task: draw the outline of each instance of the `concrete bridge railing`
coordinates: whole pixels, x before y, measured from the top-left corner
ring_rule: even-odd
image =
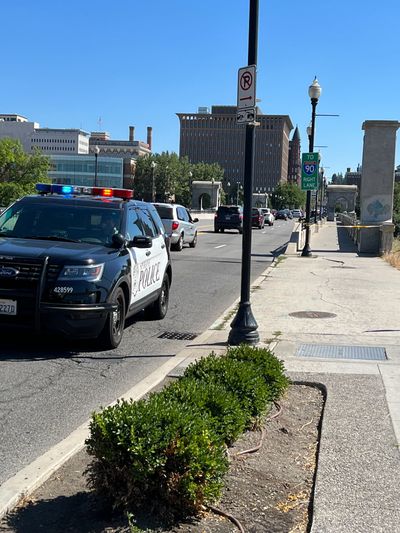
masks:
[[[339,213],[337,216],[338,220],[342,223],[342,226],[346,227],[348,233],[352,239],[357,245],[359,248],[360,240],[360,230],[369,230],[372,232],[378,232],[379,246],[379,255],[382,255],[391,251],[393,245],[394,231],[395,227],[394,224],[385,222],[381,224],[371,225],[367,227],[361,227],[360,221],[357,218],[355,213]]]

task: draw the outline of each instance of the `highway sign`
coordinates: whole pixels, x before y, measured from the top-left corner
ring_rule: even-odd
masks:
[[[254,123],[256,120],[256,110],[255,106],[250,108],[245,108],[238,110],[237,115],[237,123],[239,124],[250,123]]]
[[[237,102],[237,106],[238,110],[255,107],[256,103],[256,65],[249,65],[238,70],[238,79]]]
[[[302,165],[301,188],[303,190],[314,190],[318,188],[319,159],[319,153],[312,152],[314,153],[302,153]]]

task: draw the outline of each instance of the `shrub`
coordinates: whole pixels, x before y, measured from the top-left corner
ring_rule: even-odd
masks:
[[[212,430],[208,417],[201,414],[192,404],[179,402],[161,394],[154,394],[147,401],[135,402],[121,402],[93,416],[90,426],[91,436],[86,440],[88,454],[95,458],[88,469],[89,485],[102,495],[114,501],[114,505],[130,508],[135,508],[145,500],[157,499],[160,505],[170,509],[171,513],[193,513],[206,501],[213,501],[219,496],[222,485],[222,478],[228,466],[223,443],[218,435]]]
[[[201,381],[189,378],[182,378],[165,389],[160,393],[179,402],[192,404],[199,410],[199,414],[207,414],[212,428],[222,441],[229,445],[244,431],[246,424],[246,416],[242,409],[241,403],[235,394],[226,390],[223,386],[213,381]]]
[[[176,516],[196,513],[204,503],[211,503],[219,497],[228,464],[225,445],[233,441],[247,427],[268,410],[270,402],[280,396],[288,385],[282,363],[276,359],[270,351],[242,345],[236,348],[229,348],[226,356],[218,357],[213,353],[189,366],[180,380],[140,401],[123,401],[92,415],[89,437],[86,441],[87,451],[93,459],[87,470],[89,486],[108,499],[117,507],[134,510],[145,502],[157,502],[158,511],[167,510],[169,515]]]
[[[270,392],[269,401],[277,400],[280,397],[289,385],[289,380],[285,375],[283,362],[278,359],[274,355],[269,349],[253,347],[243,344],[242,345],[228,348],[226,356],[239,361],[248,361],[256,365],[261,375],[269,386]]]
[[[212,381],[221,385],[229,392],[235,395],[240,403],[246,418],[246,426],[249,427],[254,419],[259,417],[268,410],[270,397],[270,390],[265,380],[261,377],[257,366],[251,362],[236,360],[225,356],[219,357],[213,353],[206,357],[187,367],[183,377],[193,378],[199,380]]]

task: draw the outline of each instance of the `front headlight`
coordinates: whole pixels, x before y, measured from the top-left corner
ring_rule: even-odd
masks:
[[[104,263],[96,265],[91,265],[83,266],[85,265],[75,266],[64,266],[58,278],[58,281],[69,281],[73,280],[86,281],[97,281],[101,279],[103,273],[104,267]]]

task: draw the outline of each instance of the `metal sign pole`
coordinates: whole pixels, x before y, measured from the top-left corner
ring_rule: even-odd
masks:
[[[238,311],[231,324],[231,328],[228,339],[229,345],[238,345],[242,343],[251,344],[255,344],[259,342],[259,335],[257,331],[258,325],[252,313],[250,301],[251,248],[252,234],[252,222],[251,218],[252,210],[252,198],[254,171],[254,149],[255,129],[256,123],[246,123],[245,165],[244,172],[244,204],[243,225],[242,248],[241,296]],[[258,0],[250,0],[249,33],[248,56],[248,65],[257,65],[258,23],[258,10],[259,4]]]

